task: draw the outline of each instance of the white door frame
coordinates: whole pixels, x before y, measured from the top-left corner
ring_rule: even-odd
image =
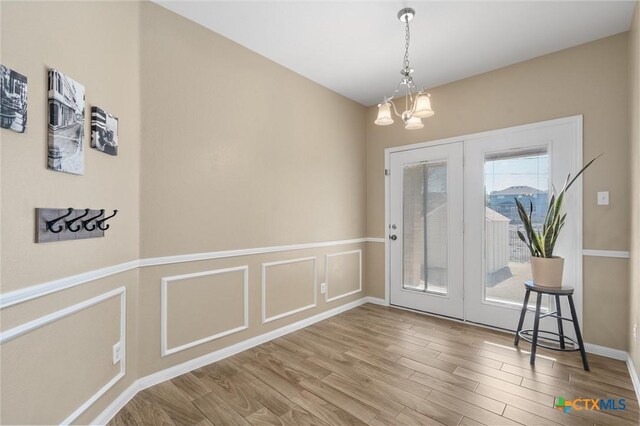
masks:
[[[391,153],[457,142],[464,142],[495,135],[499,135],[512,132],[536,129],[563,124],[573,124],[575,131],[575,144],[576,162],[579,166],[583,166],[583,115],[566,117],[482,132],[400,146],[385,148],[384,158],[385,162],[385,170],[389,170]],[[575,247],[576,264],[575,291],[574,295],[578,320],[584,336],[583,308],[583,217],[583,188],[582,179],[579,179],[574,183],[578,214],[572,220],[578,229]],[[385,242],[385,305],[390,305],[390,243],[388,238],[390,222],[390,181],[389,176],[385,174],[385,226],[384,230]]]

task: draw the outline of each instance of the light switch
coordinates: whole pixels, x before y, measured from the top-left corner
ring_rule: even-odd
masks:
[[[607,191],[597,192],[597,204],[600,205],[609,205],[609,192]]]

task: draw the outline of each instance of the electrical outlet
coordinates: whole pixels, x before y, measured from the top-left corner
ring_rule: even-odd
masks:
[[[113,345],[112,351],[112,355],[113,363],[114,365],[120,362],[121,360],[121,342],[117,342],[117,343]]]
[[[321,292],[322,294],[326,293],[326,283],[321,283]]]

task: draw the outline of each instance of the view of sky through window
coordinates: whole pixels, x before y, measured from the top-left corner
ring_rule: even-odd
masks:
[[[527,186],[544,191],[548,190],[549,182],[549,165],[548,154],[535,154],[524,156],[506,157],[485,161],[485,189],[487,194],[515,186]]]

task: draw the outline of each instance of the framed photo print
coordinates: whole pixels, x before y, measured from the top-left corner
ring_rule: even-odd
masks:
[[[84,135],[85,87],[57,70],[51,68],[48,81],[49,91],[48,138],[48,167],[53,170],[80,175],[84,174],[84,153],[83,149]]]
[[[27,124],[27,77],[0,64],[0,127],[21,133],[26,132]]]
[[[106,112],[100,108],[94,106],[91,110],[91,126],[92,132],[91,147],[107,154],[116,156],[118,149],[118,118]]]

